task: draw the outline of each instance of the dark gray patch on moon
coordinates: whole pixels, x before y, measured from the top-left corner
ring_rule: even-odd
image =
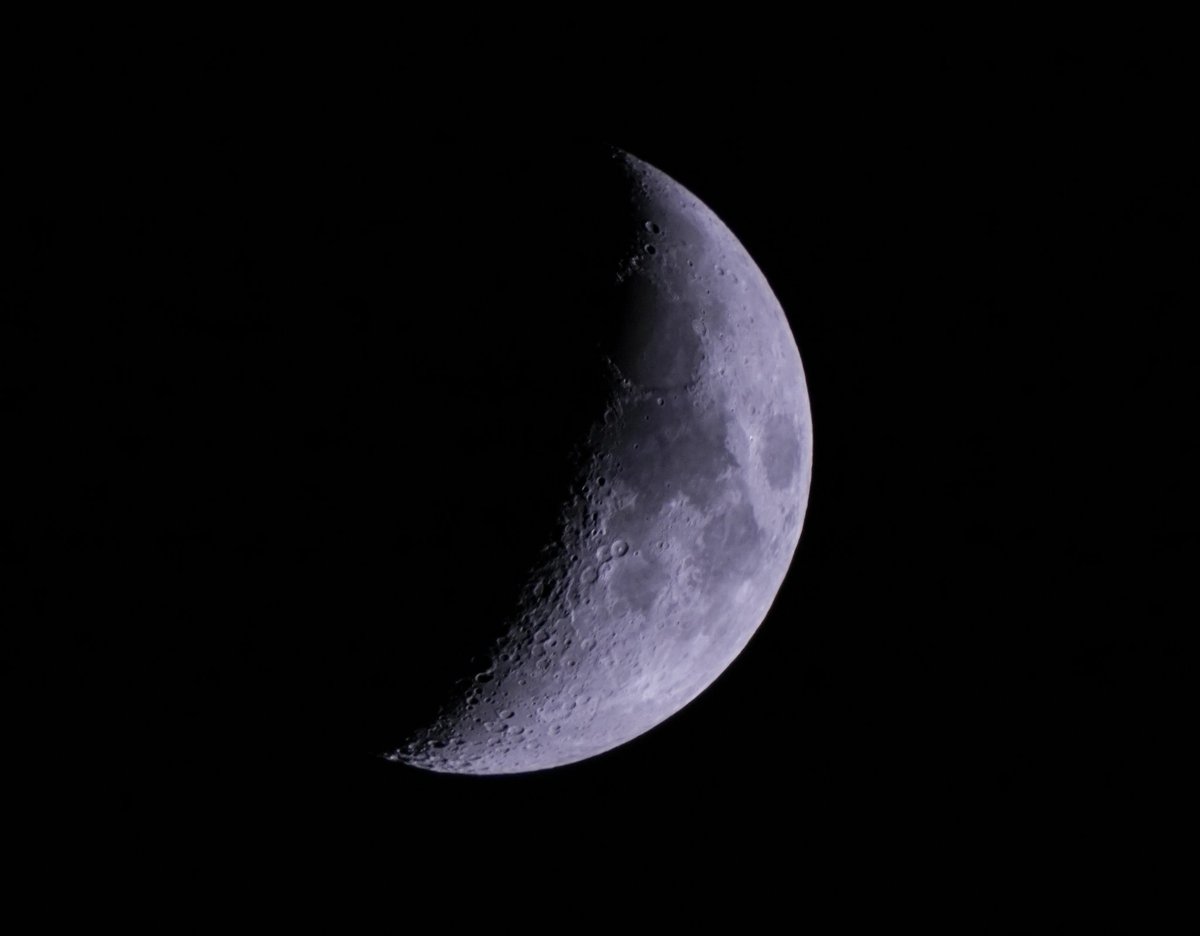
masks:
[[[633,383],[645,389],[666,391],[682,389],[694,380],[701,361],[701,341],[693,326],[698,311],[689,303],[685,303],[684,314],[664,316],[654,314],[662,302],[661,290],[655,285],[637,277],[621,285],[613,304],[617,310],[619,345],[614,356],[614,363]]]
[[[696,568],[697,573],[704,579],[710,578],[735,580],[752,574],[754,558],[758,555],[762,531],[755,519],[752,505],[746,500],[717,514],[707,521],[700,532]]]
[[[656,401],[662,397],[633,404],[630,411],[631,423],[635,430],[628,439],[622,439],[615,450],[630,476],[642,479],[638,492],[640,510],[657,511],[681,494],[698,501],[704,498],[718,479],[736,467],[734,457],[726,446],[726,424],[717,412],[698,415],[680,411],[688,405],[686,400],[665,399],[661,407]],[[646,426],[646,431],[636,432],[639,421]]]
[[[594,350],[605,384],[604,403],[579,441],[577,473],[550,542],[530,568],[518,600],[469,684],[450,691],[436,717],[402,741],[389,757],[435,771],[492,774],[539,770],[584,759],[631,740],[680,709],[711,684],[739,653],[767,614],[796,549],[807,503],[812,453],[809,403],[800,357],[786,319],[765,278],[730,231],[686,189],[646,163],[618,151],[608,165],[627,204],[623,253],[613,258],[611,281],[585,303],[601,321]]]
[[[763,464],[765,468],[768,482],[777,490],[785,488],[792,480],[801,465],[801,442],[792,419],[785,414],[778,414],[768,419],[762,454]]]

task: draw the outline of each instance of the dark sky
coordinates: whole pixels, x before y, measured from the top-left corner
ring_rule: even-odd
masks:
[[[423,849],[442,834],[505,838],[494,819],[586,842],[635,830],[647,847],[673,852],[704,840],[814,842],[830,854],[879,837],[988,837],[1019,824],[1116,822],[1168,805],[1181,790],[1186,624],[1175,590],[1194,548],[1183,462],[1195,449],[1190,383],[1197,352],[1182,339],[1184,246],[1194,242],[1194,217],[1185,214],[1178,123],[1160,91],[1173,76],[1138,59],[1096,63],[1054,48],[1017,61],[937,54],[880,58],[841,44],[803,57],[703,54],[690,73],[652,55],[634,78],[579,78],[604,57],[527,68],[516,81],[456,98],[454,82],[415,83],[413,66],[382,67],[399,89],[393,107],[346,103],[310,82],[226,110],[208,104],[203,121],[168,120],[206,97],[204,75],[181,97],[87,124],[89,149],[54,144],[31,177],[19,310],[2,345],[20,478],[6,561],[17,570],[14,711],[58,798],[97,812],[154,812],[173,824],[211,815],[313,830],[360,849]],[[680,715],[611,754],[541,775],[483,779],[431,776],[327,743],[338,720],[290,700],[320,675],[320,626],[358,634],[351,619],[399,611],[415,627],[431,602],[452,607],[471,572],[448,564],[414,597],[411,582],[302,610],[284,600],[306,648],[278,651],[304,674],[280,673],[271,652],[298,639],[276,615],[297,571],[280,560],[254,576],[223,541],[245,535],[240,509],[191,503],[200,540],[151,540],[176,559],[147,558],[144,533],[178,505],[153,462],[138,461],[180,359],[191,369],[228,368],[240,394],[284,378],[316,409],[327,399],[315,372],[271,348],[312,355],[323,341],[307,291],[288,278],[319,254],[312,243],[347,215],[361,240],[366,192],[400,206],[414,177],[388,178],[382,153],[413,153],[455,135],[456,161],[487,163],[491,147],[521,148],[528,132],[583,135],[627,148],[688,186],[732,228],[766,274],[788,315],[806,367],[814,415],[815,463],[809,514],[792,570],[763,628],[725,675]],[[285,537],[310,536],[303,573],[372,577],[333,543],[383,535],[332,507],[315,528],[291,520]],[[333,408],[315,445],[353,445],[370,420]],[[209,419],[243,405],[197,392],[180,405],[215,439]],[[374,276],[369,250],[317,277],[317,295],[337,293],[339,275]],[[283,516],[293,495],[262,476],[246,499],[274,490],[265,518]],[[472,238],[440,229],[470,277]],[[148,309],[184,309],[169,327]]]

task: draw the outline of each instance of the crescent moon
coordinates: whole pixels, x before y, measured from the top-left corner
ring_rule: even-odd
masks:
[[[614,339],[596,345],[607,376],[606,403],[587,431],[576,484],[561,509],[552,546],[531,567],[515,608],[475,672],[465,675],[432,720],[401,740],[385,757],[434,771],[468,774],[507,774],[551,768],[589,758],[635,738],[683,708],[715,680],[744,648],[769,611],[797,548],[808,500],[813,448],[810,405],[801,358],[783,310],[761,271],[729,229],[697,197],[657,168],[618,150],[611,161],[628,200],[626,248],[615,260],[608,292],[599,303]]]

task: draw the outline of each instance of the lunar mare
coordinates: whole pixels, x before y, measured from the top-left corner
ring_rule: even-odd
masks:
[[[801,533],[811,477],[812,433],[809,402],[800,355],[782,309],[760,270],[727,227],[687,189],[642,160],[618,151],[614,168],[623,175],[634,223],[624,255],[614,258],[611,301],[604,304],[617,338],[598,348],[609,377],[608,400],[584,439],[577,483],[561,510],[556,537],[531,569],[514,612],[474,672],[468,673],[432,721],[406,739],[387,757],[434,771],[474,774],[503,774],[545,769],[589,758],[639,736],[688,704],[717,678],[745,646],[765,617],[784,579]]]

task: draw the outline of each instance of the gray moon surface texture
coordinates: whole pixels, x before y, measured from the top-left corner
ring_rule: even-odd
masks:
[[[593,417],[578,485],[562,506],[556,541],[531,568],[517,605],[478,669],[427,723],[386,757],[433,771],[485,775],[541,770],[590,758],[643,734],[697,698],[742,651],[769,611],[797,548],[807,505],[813,448],[810,406],[801,359],[783,310],[759,268],[727,227],[689,191],[659,170],[628,154],[616,152],[639,230],[612,274],[628,326],[606,364],[611,378],[607,405]]]

